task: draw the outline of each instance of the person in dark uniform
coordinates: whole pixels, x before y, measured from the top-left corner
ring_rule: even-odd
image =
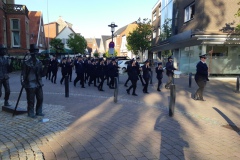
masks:
[[[162,62],[159,62],[157,67],[155,69],[156,74],[157,74],[156,78],[158,79],[158,83],[157,90],[158,91],[160,92],[160,90],[161,92],[160,87],[162,83],[163,73],[164,71],[162,66]]]
[[[111,65],[111,60],[112,59],[108,58],[107,59],[105,62],[105,79],[107,80],[107,84],[109,87],[109,76],[110,78],[109,71],[109,67],[110,69],[109,65]]]
[[[69,81],[72,82],[72,74],[73,66],[73,62],[71,58],[69,56],[67,59],[67,73],[69,77]]]
[[[115,85],[114,80],[115,77],[118,77],[118,65],[116,63],[115,59],[113,58],[111,63],[109,65],[109,74],[110,78],[109,87],[111,89],[115,89]]]
[[[3,56],[7,53],[7,49],[5,45],[1,44],[0,45],[0,98],[2,94],[2,86],[4,87],[5,93],[4,102],[4,106],[10,106],[9,102],[8,102],[10,94],[9,76],[8,73],[11,71],[8,59]]]
[[[65,56],[63,59],[62,57],[62,60],[59,66],[61,67],[62,79],[61,77],[60,84],[62,84],[64,80],[66,75],[68,75],[68,71],[67,64]]]
[[[208,76],[209,72],[208,74],[208,67],[206,63],[206,54],[199,56],[200,58],[200,60],[196,66],[196,71],[197,69],[195,76],[195,80],[199,88],[197,90],[194,96],[195,101],[196,100],[205,101],[203,98],[203,91],[206,85],[207,81],[209,81]]]
[[[176,68],[174,68],[173,63],[173,57],[171,56],[169,57],[168,58],[168,62],[166,64],[166,73],[168,77],[168,81],[166,85],[165,86],[166,89],[170,89],[170,86],[172,83],[173,82],[174,70],[176,70]]]
[[[46,79],[50,80],[51,78],[52,69],[50,63],[48,65],[47,75],[46,73]]]
[[[89,66],[89,76],[90,76],[88,84],[90,86],[92,83],[93,82],[95,87],[97,87],[96,82],[97,67],[94,58],[93,60],[92,58],[91,63]]]
[[[138,76],[142,84],[143,87],[145,85],[141,74],[141,70],[138,70]],[[140,57],[137,57],[136,60],[136,66],[140,68],[140,63],[139,65]]]
[[[135,93],[137,85],[138,78],[139,80],[138,75],[139,68],[136,64],[136,62],[133,58],[133,60],[131,60],[129,64],[130,64],[128,72],[129,72],[129,77],[131,81],[131,83],[132,83],[130,87],[126,90],[129,95],[130,93],[130,91],[133,87],[133,90],[132,95],[135,96],[139,96]]]
[[[149,60],[147,60],[143,63],[146,63],[142,66],[143,78],[145,82],[144,88],[143,89],[143,93],[149,93],[148,90],[148,86],[151,75],[150,76],[151,69],[149,65]]]
[[[132,60],[128,62],[127,69],[126,70],[128,77],[124,85],[125,87],[129,87],[127,85],[128,81],[130,81],[130,74],[129,70],[132,64],[133,58]]]
[[[100,84],[98,86],[98,90],[101,91],[105,91],[102,89],[105,78],[105,66],[104,59],[102,58],[99,59],[99,65],[98,63],[97,69],[98,75],[100,79]]]
[[[44,65],[44,68],[42,62],[36,58],[36,54],[40,51],[39,50],[36,45],[37,44],[31,44],[29,50],[31,54],[31,57],[23,62],[21,77],[21,83],[23,87],[24,87],[26,91],[27,102],[28,108],[27,106],[28,116],[32,118],[36,118],[36,116],[44,116],[43,111],[42,113],[43,96],[43,92],[42,88],[43,84],[42,81],[42,77],[46,76],[47,70],[47,65]],[[36,114],[34,114],[34,111],[35,97],[37,101],[36,106]]]
[[[77,59],[74,63],[75,67],[75,71],[77,75],[74,81],[74,85],[76,88],[76,84],[80,79],[80,84],[82,88],[85,88],[84,83],[84,67],[82,59],[81,55],[80,57],[79,55]]]
[[[58,69],[59,62],[58,61],[56,58],[55,54],[50,62],[51,67],[52,71],[52,75],[51,80],[52,83],[56,84],[57,73]]]

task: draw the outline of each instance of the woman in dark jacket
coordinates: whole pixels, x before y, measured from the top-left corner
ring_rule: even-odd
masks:
[[[135,93],[137,85],[137,82],[139,78],[138,77],[138,72],[139,68],[136,66],[136,62],[137,61],[133,60],[130,62],[131,64],[129,67],[129,71],[128,69],[129,75],[129,79],[130,79],[132,84],[131,85],[127,90],[126,90],[129,95],[130,93],[130,91],[133,87],[133,90],[132,95],[137,96],[137,94]]]
[[[163,73],[164,72],[163,69],[161,61],[159,64],[158,62],[158,67],[155,68],[155,71],[157,75],[156,77],[158,80],[158,84],[157,91],[161,91],[160,88],[160,87],[162,83]]]

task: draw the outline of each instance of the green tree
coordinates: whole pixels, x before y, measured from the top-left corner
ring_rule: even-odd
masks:
[[[151,36],[153,31],[152,30],[153,28],[151,24],[151,20],[149,20],[146,18],[141,21],[141,18],[139,18],[136,23],[137,23],[137,28],[131,32],[130,32],[128,37],[127,38],[127,47],[131,52],[132,50],[133,54],[138,55],[138,51],[142,52],[141,53],[140,57],[142,58],[142,54],[147,50],[149,49],[151,45],[150,40],[151,42]]]
[[[64,44],[63,44],[61,39],[57,38],[55,38],[50,41],[51,50],[55,52],[56,54],[56,56],[58,56],[60,52],[61,53],[64,52]]]
[[[86,47],[87,49],[87,42],[84,37],[78,34],[73,33],[69,35],[69,38],[67,44],[70,49],[72,49],[72,50],[75,54],[79,53],[84,54],[85,52]]]
[[[240,33],[240,24],[239,24],[235,27],[235,31],[238,33]],[[235,15],[236,17],[240,17],[240,8],[238,8],[238,10],[236,14]],[[238,5],[240,5],[240,2],[238,2]]]
[[[97,52],[93,54],[95,58],[98,58],[99,56],[99,52],[98,54]]]

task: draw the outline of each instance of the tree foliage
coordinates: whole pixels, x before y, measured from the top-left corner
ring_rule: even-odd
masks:
[[[140,18],[136,21],[137,25],[137,28],[131,32],[130,32],[128,37],[127,38],[127,46],[125,47],[129,48],[127,49],[133,52],[133,54],[138,55],[138,51],[140,51],[142,53],[150,48],[151,44],[150,44],[152,32],[153,32],[152,29],[153,28],[151,24],[151,20],[149,20],[146,18],[141,21],[141,18]]]
[[[67,44],[70,49],[72,49],[72,50],[75,54],[79,53],[84,54],[85,52],[86,47],[87,49],[87,42],[84,37],[78,34],[72,33],[69,36],[69,38]]]
[[[236,32],[239,33],[240,33],[240,24],[238,24],[235,29]],[[237,13],[235,15],[236,17],[240,17],[240,8],[238,8]],[[238,5],[240,5],[240,2],[238,2]]]
[[[57,57],[59,55],[57,54],[64,52],[64,44],[63,44],[61,39],[57,38],[55,38],[50,41],[51,49],[52,50],[56,53]]]

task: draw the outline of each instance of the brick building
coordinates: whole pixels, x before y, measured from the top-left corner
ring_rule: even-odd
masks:
[[[0,43],[6,45],[8,49],[8,53],[11,55],[24,55],[28,50],[30,44],[29,43],[29,25],[28,10],[26,6],[24,5],[15,4],[15,0],[0,0]]]
[[[199,55],[203,53],[208,53],[208,51],[213,50],[213,54],[209,54],[207,62],[209,66],[210,74],[239,74],[240,62],[240,36],[234,32],[234,28],[239,22],[239,18],[234,16],[239,7],[237,4],[240,0],[216,0],[212,1],[208,0],[165,0],[161,1],[160,18],[160,27],[168,20],[171,34],[170,37],[165,37],[161,35],[165,35],[165,31],[161,28],[160,40],[157,44],[153,46],[152,51],[155,54],[162,53],[166,51],[170,51],[173,53],[174,57],[175,66],[179,68],[184,73],[196,73],[196,65],[199,60]]]

